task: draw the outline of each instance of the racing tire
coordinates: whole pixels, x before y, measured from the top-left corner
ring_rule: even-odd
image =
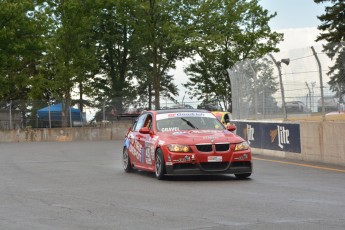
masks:
[[[165,162],[163,153],[161,149],[157,149],[155,159],[155,175],[158,180],[161,180],[165,178],[166,169],[165,168]]]
[[[238,179],[246,179],[251,176],[251,173],[244,173],[242,174],[235,174],[235,177]]]
[[[133,168],[132,167],[131,162],[129,157],[127,148],[125,147],[123,150],[123,168],[125,172],[131,172]]]

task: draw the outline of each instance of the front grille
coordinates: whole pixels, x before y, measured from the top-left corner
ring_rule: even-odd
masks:
[[[198,151],[203,152],[212,152],[212,145],[210,144],[197,144],[196,147]]]
[[[228,168],[229,164],[229,162],[203,162],[205,163],[200,163],[200,167],[204,170],[207,171],[207,170],[211,171],[216,170],[214,171],[219,170],[226,170]]]
[[[203,152],[212,152],[213,150],[213,146],[212,144],[197,144],[196,147],[198,151]],[[230,148],[230,144],[228,143],[218,143],[220,144],[216,144],[214,145],[215,147],[215,151],[218,152],[224,152],[229,150]]]
[[[230,144],[228,143],[223,143],[221,144],[216,144],[215,147],[217,152],[220,151],[228,151],[230,147]]]

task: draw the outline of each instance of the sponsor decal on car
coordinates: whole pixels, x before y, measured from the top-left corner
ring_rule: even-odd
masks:
[[[173,160],[173,162],[189,162],[191,159],[191,157],[186,155],[185,157]]]
[[[214,118],[214,117],[211,113],[207,113],[191,112],[184,112],[182,113],[173,113],[163,114],[159,114],[156,116],[156,120],[161,120],[170,118],[179,117],[205,117]]]
[[[216,136],[206,136],[201,139],[211,140],[211,143],[213,139],[213,141],[218,137]]]
[[[216,133],[223,133],[223,131],[221,130],[193,130],[189,133],[201,134],[206,133],[218,134]]]
[[[180,135],[187,134],[187,132],[185,131],[180,131],[172,133],[172,135]]]
[[[179,131],[179,127],[168,127],[166,128],[162,128],[161,131],[164,132],[175,131]]]
[[[248,159],[248,155],[246,154],[244,154],[238,157],[233,158],[236,160],[242,160],[240,161]]]
[[[166,142],[161,140],[157,143],[160,145],[164,145],[165,143]]]
[[[151,157],[151,149],[152,151],[151,146],[153,146],[149,143],[151,142],[146,142],[145,145],[145,158],[146,164],[150,164],[150,165],[152,164]]]
[[[142,154],[141,154],[143,147],[141,143],[135,139],[131,139],[130,142],[130,144],[128,150],[129,151],[139,160],[141,160]]]

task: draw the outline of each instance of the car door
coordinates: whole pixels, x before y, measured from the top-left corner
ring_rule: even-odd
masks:
[[[128,136],[129,142],[128,150],[131,162],[135,165],[141,165],[144,147],[145,145],[143,147],[142,137],[143,137],[139,130],[143,127],[146,120],[147,114],[143,114],[139,116],[130,133]]]
[[[130,151],[129,151],[133,158],[132,163],[134,163],[136,167],[142,168],[145,169],[151,169],[152,167],[151,148],[152,132],[152,126],[153,118],[151,114],[147,113],[148,114],[143,114],[139,116],[137,122],[133,128],[132,135],[133,138],[130,141],[130,148],[129,146]],[[141,133],[140,130],[144,127],[146,127],[151,133]]]
[[[146,169],[152,169],[151,147],[152,143],[153,127],[153,118],[152,114],[148,113],[144,120],[141,127],[139,129],[137,136],[137,139],[140,144],[142,148],[141,155],[141,160],[142,161],[138,162],[138,166],[140,166]],[[149,130],[149,133],[147,133],[139,132],[143,127],[148,128],[145,130]]]

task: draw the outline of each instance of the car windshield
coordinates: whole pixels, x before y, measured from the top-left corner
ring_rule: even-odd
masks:
[[[216,117],[219,121],[220,120],[222,119],[222,115],[216,115]]]
[[[212,115],[207,113],[192,114],[184,113],[173,113],[171,114],[161,114],[157,115],[157,121],[156,125],[157,127],[157,131],[162,132],[174,131],[189,130],[221,130],[225,129],[223,125]]]

